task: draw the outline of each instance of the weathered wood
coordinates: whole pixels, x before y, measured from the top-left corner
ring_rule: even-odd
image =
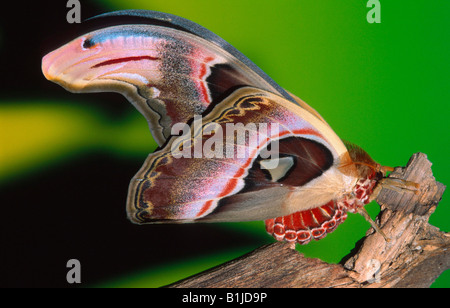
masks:
[[[279,242],[272,244],[263,246],[248,254],[207,271],[172,285],[169,287],[232,287],[236,288],[243,287],[271,287],[275,288],[280,287],[286,288],[291,287],[328,287],[330,283],[330,277],[333,277],[334,286],[338,286],[353,283],[353,279],[341,271],[343,266],[328,264],[318,259],[307,259],[284,243]]]
[[[428,287],[445,270],[450,268],[450,233],[443,233],[435,227],[428,224],[429,217],[433,213],[446,187],[435,181],[431,169],[431,165],[425,154],[419,153],[413,155],[405,168],[397,168],[388,178],[396,178],[419,183],[420,187],[417,193],[405,190],[398,191],[383,188],[378,196],[377,201],[382,209],[376,220],[383,232],[390,238],[388,242],[372,229],[368,231],[366,237],[358,242],[358,247],[342,260],[342,264],[329,264],[317,259],[305,258],[286,243],[276,243],[264,246],[248,254],[191,277],[170,285],[169,287],[271,287],[276,288],[307,287]]]

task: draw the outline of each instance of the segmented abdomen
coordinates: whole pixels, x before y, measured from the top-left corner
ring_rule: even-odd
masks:
[[[336,201],[330,201],[330,202],[322,206],[308,210],[293,213],[289,215],[266,220],[265,223],[267,232],[273,236],[279,241],[296,242],[300,244],[305,244],[310,243],[311,239],[318,240],[322,239],[329,233],[335,230],[337,226],[347,218],[347,214],[345,209],[338,207]]]

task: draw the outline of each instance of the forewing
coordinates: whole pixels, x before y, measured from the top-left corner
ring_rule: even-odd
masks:
[[[295,100],[247,58],[219,37],[206,29],[190,21],[169,14],[147,11],[126,11],[103,15],[102,18],[114,16],[140,17],[142,24],[119,24],[107,27],[85,34],[44,57],[42,67],[45,77],[74,92],[97,92],[110,91],[122,93],[148,120],[151,132],[158,144],[162,145],[171,134],[171,127],[177,123],[186,123],[195,115],[201,114],[212,104],[221,100],[236,88],[243,86],[252,86],[275,93],[295,102]]]

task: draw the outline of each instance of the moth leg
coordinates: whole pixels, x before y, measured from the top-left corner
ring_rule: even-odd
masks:
[[[386,172],[391,172],[395,170],[395,168],[388,166],[380,166],[381,172],[384,174],[388,173]]]
[[[377,185],[374,189],[369,199],[369,202],[375,200],[382,189],[384,188],[396,191],[400,193],[405,190],[414,192],[417,195],[419,192],[420,184],[414,182],[401,179],[393,178],[387,178],[387,177],[380,180]],[[357,212],[363,216],[379,234],[383,236],[387,243],[391,240],[381,231],[379,226],[373,221],[364,207],[360,207]],[[381,169],[384,175],[387,171],[392,171],[395,169],[390,167],[382,166]]]
[[[420,193],[419,192],[420,185],[419,184],[414,182],[401,179],[392,178],[384,177],[380,182],[378,186],[387,188],[398,192],[402,192],[402,190],[408,190],[412,191],[416,194]],[[382,173],[385,175],[387,172],[391,172],[395,170],[395,168],[386,166],[381,166],[380,168]]]
[[[420,184],[414,182],[401,179],[393,178],[382,178],[379,182],[375,188],[370,196],[368,203],[376,199],[378,195],[383,188],[389,189],[401,193],[405,190],[411,191],[417,195],[420,193]],[[389,168],[394,169],[390,167],[384,167],[384,166],[380,168]]]
[[[402,192],[405,190],[411,191],[415,193],[416,195],[420,193],[419,192],[420,184],[414,182],[401,179],[391,178],[385,178],[380,181],[381,186],[388,189],[394,190],[398,192]]]
[[[376,222],[372,220],[372,219],[365,208],[363,207],[362,207],[358,209],[358,213],[362,215],[371,225],[380,235],[382,235],[386,242],[390,242],[390,240],[381,229]]]

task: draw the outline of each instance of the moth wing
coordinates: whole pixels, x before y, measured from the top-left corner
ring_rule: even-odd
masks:
[[[42,69],[47,78],[74,92],[101,92],[108,91],[122,93],[146,118],[153,136],[161,146],[171,134],[171,128],[176,123],[186,123],[195,115],[202,114],[211,104],[220,101],[237,87],[252,86],[278,94],[295,103],[294,99],[251,61],[225,41],[210,31],[193,22],[174,15],[150,11],[130,10],[100,15],[97,19],[104,23],[114,24],[86,34],[54,51],[43,58]]]
[[[258,89],[246,87],[238,89],[216,106],[199,124],[194,121],[189,128],[189,134],[182,136],[173,136],[161,150],[150,155],[144,165],[131,182],[127,206],[129,218],[136,223],[192,222],[201,221],[207,222],[261,220],[287,215],[300,210],[322,205],[335,198],[335,193],[342,188],[344,179],[338,169],[342,157],[347,153],[344,145],[327,124],[312,114],[278,95]],[[234,124],[236,130],[232,133],[225,133],[230,124]],[[238,136],[243,133],[247,134],[241,141]],[[274,155],[267,156],[271,150]]]

